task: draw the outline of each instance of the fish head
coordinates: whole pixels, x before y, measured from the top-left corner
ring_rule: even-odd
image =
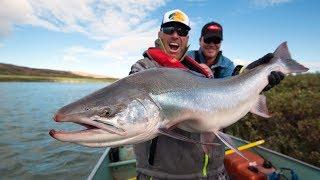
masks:
[[[63,107],[57,111],[53,118],[56,122],[71,122],[79,124],[87,128],[83,130],[70,132],[51,130],[49,134],[54,138],[58,140],[80,144],[86,146],[95,147],[118,146],[128,144],[132,144],[148,140],[156,136],[156,125],[161,119],[161,115],[158,107],[149,95],[143,91],[135,89],[114,88],[111,86],[98,91],[79,100]]]

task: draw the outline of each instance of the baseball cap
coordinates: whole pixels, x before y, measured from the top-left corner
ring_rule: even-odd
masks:
[[[201,37],[204,37],[204,39],[210,38],[214,38],[215,37],[220,39],[223,40],[223,30],[222,26],[218,23],[214,22],[210,22],[203,26],[201,33]]]
[[[173,10],[169,11],[164,14],[162,22],[161,27],[165,27],[167,25],[175,22],[180,23],[186,27],[189,31],[191,29],[190,26],[190,22],[188,17],[185,13],[178,9]]]

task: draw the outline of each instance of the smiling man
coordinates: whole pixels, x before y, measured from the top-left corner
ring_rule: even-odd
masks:
[[[168,12],[164,14],[160,30],[158,33],[158,37],[155,42],[155,47],[150,48],[143,53],[144,59],[140,60],[131,67],[130,75],[131,74],[147,68],[151,68],[163,66],[168,67],[182,67],[183,69],[181,62],[185,57],[188,48],[188,44],[189,36],[188,34],[190,29],[190,22],[188,17],[185,13],[181,11],[176,9]]]
[[[175,58],[177,60],[183,60],[180,58],[186,53],[189,38],[188,33],[190,29],[189,24],[189,20],[187,16],[181,12],[177,11],[172,13],[168,12],[164,17],[162,25],[160,30],[158,33],[159,40],[161,40],[163,47],[162,49],[170,56]]]
[[[228,58],[222,55],[221,47],[221,43],[223,39],[223,30],[222,26],[218,23],[214,22],[210,22],[203,26],[202,30],[201,31],[201,36],[199,39],[199,43],[200,47],[199,50],[194,51],[190,51],[189,54],[192,57],[197,61],[202,64],[205,64],[204,68],[208,68],[208,70],[212,70],[215,76],[215,78],[222,78],[231,76],[234,71],[235,67],[232,61]]]
[[[205,159],[209,156],[203,152],[201,144],[195,144],[175,139],[161,135],[150,141],[134,145],[134,149],[137,162],[137,171],[138,175],[137,179],[151,179],[155,180],[160,179],[226,179],[226,174],[223,162],[223,156],[216,156],[224,153],[224,148],[222,145],[212,150],[210,156],[215,158]],[[143,54],[144,58],[136,62],[131,68],[130,74],[152,68],[165,67],[174,68],[191,69],[198,72],[207,77],[211,77],[213,74],[205,69],[186,54],[188,47],[190,24],[188,16],[181,11],[176,9],[168,12],[164,14],[162,23],[158,34],[158,38],[155,42],[155,47],[151,47]],[[200,141],[200,135],[197,133],[191,133],[178,129],[173,129],[174,132],[191,138]]]

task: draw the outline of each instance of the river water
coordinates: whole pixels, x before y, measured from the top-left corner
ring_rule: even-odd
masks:
[[[108,83],[32,83],[11,82],[9,83],[0,83],[0,179],[86,179],[95,164],[104,150],[103,148],[88,148],[69,143],[59,142],[49,136],[48,133],[50,129],[61,129],[65,130],[80,129],[82,127],[71,123],[57,123],[51,119],[56,110],[65,105],[107,85]]]

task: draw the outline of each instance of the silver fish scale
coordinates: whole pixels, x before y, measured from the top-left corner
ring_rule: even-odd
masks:
[[[180,69],[166,68],[159,68],[157,69],[153,69],[147,70],[131,75],[124,79],[128,84],[134,84],[138,88],[144,89],[148,92],[150,92],[153,94],[161,94],[166,92],[186,90],[194,89],[203,88],[207,87],[214,88],[212,79],[209,79],[198,76],[188,71]],[[219,86],[225,84],[225,78],[224,81],[215,78],[214,85]]]

